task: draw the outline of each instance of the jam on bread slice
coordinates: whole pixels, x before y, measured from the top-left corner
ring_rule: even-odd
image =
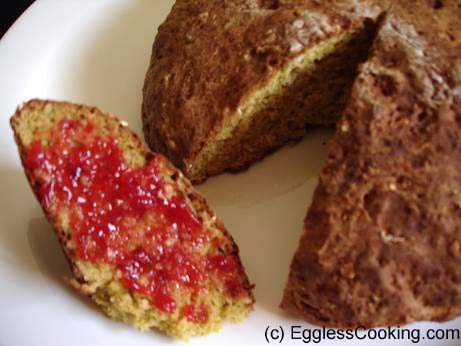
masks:
[[[215,331],[221,326],[223,320],[239,321],[250,311],[254,302],[252,289],[239,258],[238,248],[220,221],[182,173],[161,155],[150,152],[135,134],[114,117],[92,107],[62,102],[39,100],[31,100],[18,109],[11,120],[25,172],[34,192],[53,227],[74,273],[74,278],[68,280],[73,287],[83,294],[90,296],[111,318],[131,324],[142,330],[156,328],[169,335],[182,339]]]

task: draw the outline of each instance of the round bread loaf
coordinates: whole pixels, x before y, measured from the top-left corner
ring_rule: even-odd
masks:
[[[274,0],[190,1],[178,0],[166,21],[159,29],[144,87],[143,120],[145,137],[150,147],[165,154],[196,183],[211,175],[244,168],[285,143],[302,138],[308,125],[339,123],[311,205],[305,221],[305,230],[294,258],[281,306],[315,323],[340,327],[394,325],[420,320],[446,320],[461,315],[461,204],[460,146],[461,126],[461,2],[456,0],[362,1],[343,0],[331,1]]]

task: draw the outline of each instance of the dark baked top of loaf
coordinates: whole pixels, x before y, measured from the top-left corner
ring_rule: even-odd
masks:
[[[368,1],[352,0],[323,1],[289,0],[234,0],[230,1],[212,0],[178,0],[164,23],[160,26],[153,48],[151,61],[144,85],[143,122],[146,139],[152,148],[165,154],[178,166],[183,168],[193,159],[208,140],[229,121],[243,100],[266,82],[289,61],[320,41],[360,25],[365,17],[375,17],[380,11]]]
[[[461,1],[403,1],[394,2],[382,24],[369,59],[361,68],[344,116],[332,141],[330,152],[305,222],[305,231],[292,265],[292,270],[282,306],[302,313],[307,319],[336,326],[359,325],[370,326],[400,324],[417,320],[446,320],[461,314],[461,144]]]

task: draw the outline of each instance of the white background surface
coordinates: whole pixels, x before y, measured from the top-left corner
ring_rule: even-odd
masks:
[[[173,1],[155,0],[37,0],[16,23],[0,42],[0,314],[0,346],[91,345],[164,345],[184,344],[169,339],[154,331],[142,333],[122,324],[108,319],[87,299],[79,297],[64,284],[62,276],[69,274],[66,262],[52,231],[33,196],[22,172],[8,121],[17,106],[32,97],[62,99],[95,105],[126,120],[136,132],[141,133],[140,107],[142,86],[156,30],[169,11]],[[331,134],[328,129],[311,130],[304,141],[293,147],[285,148],[243,173],[213,178],[199,188],[223,220],[240,246],[243,261],[252,282],[256,284],[256,310],[242,323],[236,325],[226,324],[220,333],[191,340],[189,345],[265,345],[264,332],[267,326],[283,326],[287,333],[291,325],[302,325],[303,329],[313,327],[283,313],[278,306],[288,272],[288,267],[302,230],[302,222],[327,150],[327,142]],[[413,345],[411,341],[337,341],[323,341],[323,345]],[[429,328],[461,328],[461,319],[443,324],[421,323],[412,327],[424,329]],[[419,344],[460,345],[460,340],[431,342],[426,340]],[[301,340],[293,341],[286,336],[282,344],[303,344]]]

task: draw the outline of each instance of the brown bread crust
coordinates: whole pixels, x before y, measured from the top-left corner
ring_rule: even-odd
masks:
[[[375,17],[379,12],[377,7],[373,7],[367,1],[355,0],[342,0],[330,1],[328,6],[322,6],[320,1],[292,0],[288,1],[268,0],[235,0],[229,1],[211,0],[178,0],[166,20],[160,27],[154,43],[151,60],[144,84],[142,114],[144,132],[147,143],[155,151],[161,152],[188,175],[196,157],[214,137],[237,113],[238,107],[258,89],[266,83],[289,62],[317,43],[343,33],[348,30],[362,26],[365,17]]]
[[[329,155],[305,221],[305,230],[294,258],[281,307],[303,316],[306,320],[319,324],[339,327],[399,325],[420,320],[446,321],[461,315],[461,78],[461,1],[404,1],[394,2],[378,33],[370,59],[362,66],[346,111],[333,139]]]

